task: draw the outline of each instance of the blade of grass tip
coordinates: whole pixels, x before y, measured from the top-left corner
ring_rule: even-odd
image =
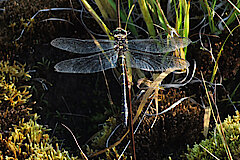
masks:
[[[237,29],[239,26],[240,28],[240,25],[239,25],[235,27],[229,34],[223,43],[221,48],[218,54],[218,56],[215,62],[215,63],[212,76],[211,79],[210,83],[211,82],[212,84],[215,78],[216,73],[218,69],[218,62],[221,56],[223,49],[223,48],[225,45],[225,44],[230,36],[230,34],[231,36],[235,29]]]
[[[112,39],[114,38],[110,35],[110,31],[105,24],[101,19],[96,13],[93,9],[88,3],[86,0],[81,0],[81,1],[84,5],[85,7],[97,22],[103,30],[108,36],[111,40]]]
[[[126,21],[125,30],[127,30],[128,20],[129,22],[130,16],[135,6],[135,4],[133,4],[130,9],[130,10],[128,14],[127,20]]]
[[[137,2],[133,2],[133,0],[128,0],[128,10],[129,10],[127,19],[124,20],[124,23],[125,21],[127,26],[129,20],[130,24],[128,26],[129,29],[134,36],[137,36],[138,34],[135,26],[131,24],[133,24],[133,21],[131,17],[131,13],[132,13],[136,3]],[[125,27],[125,31],[127,28],[128,27]]]
[[[151,37],[155,37],[156,35],[155,29],[153,23],[153,22],[148,9],[146,3],[146,1],[144,0],[138,0],[138,2],[140,7],[141,13],[142,11],[143,18],[147,26],[148,30],[149,33]]]

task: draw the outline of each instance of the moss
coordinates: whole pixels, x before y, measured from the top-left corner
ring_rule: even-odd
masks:
[[[91,141],[89,141],[89,145],[86,145],[86,153],[89,155],[91,155],[100,151],[101,150],[106,148],[106,144],[108,137],[109,139],[110,134],[112,134],[117,125],[116,118],[112,117],[110,117],[103,125],[103,129],[96,133],[91,139]],[[104,159],[111,160],[118,159],[120,155],[119,153],[122,153],[115,147],[114,147],[110,149],[107,149],[104,153],[97,156],[98,159]],[[127,156],[123,154],[121,158],[122,159],[124,160],[127,159]],[[117,139],[111,138],[115,141]],[[110,141],[109,143],[111,143]]]
[[[36,113],[33,117],[30,113],[31,108],[26,106],[31,106],[27,103],[30,99],[31,95],[29,91],[30,86],[26,85],[28,80],[30,80],[30,75],[25,71],[25,67],[26,66],[14,61],[12,65],[7,61],[0,61],[0,159],[66,159],[77,159],[77,157],[73,157],[69,156],[68,152],[64,150],[59,148],[57,143],[54,147],[51,141],[52,141],[47,133],[50,130],[38,124],[37,120],[39,117]]]
[[[220,135],[217,130],[215,134],[212,130],[210,138],[207,139],[200,142],[202,143],[198,144],[195,144],[191,149],[188,145],[188,153],[186,153],[186,158],[191,160],[192,159],[197,160],[199,159],[204,160],[204,159],[208,160],[215,159],[214,157],[210,155],[207,151],[203,149],[203,147],[205,148],[211,153],[220,159],[228,159],[224,145],[221,139],[221,135]],[[226,142],[233,157],[233,159],[239,159],[240,157],[240,142],[239,138],[240,134],[240,125],[239,123],[240,119],[240,115],[238,111],[236,111],[236,116],[226,118],[222,124],[223,129],[226,141]],[[220,127],[220,124],[217,126]]]
[[[14,62],[11,66],[9,62],[10,61],[0,61],[0,132],[5,134],[3,134],[3,136],[8,133],[9,128],[11,128],[13,124],[17,124],[20,119],[28,116],[29,112],[32,108],[27,107],[27,103],[31,95],[29,92],[29,86],[26,85],[28,80],[30,79],[30,75],[26,72],[25,71],[25,65],[22,65],[16,62]]]
[[[116,119],[112,117],[110,117],[107,121],[105,124],[104,122],[103,129],[96,134],[93,138],[92,140],[92,144],[91,145],[95,148],[104,148],[105,146],[106,141],[107,139],[110,135],[116,126]]]
[[[25,65],[17,64],[16,60],[11,66],[9,63],[9,61],[1,61],[0,64],[0,92],[1,90],[0,97],[0,103],[6,104],[6,102],[8,106],[14,107],[19,106],[27,102],[31,95],[28,90],[30,86],[23,85],[18,87],[18,83],[25,81],[25,82],[29,80],[30,79],[30,75],[24,71],[26,70],[24,69]]]
[[[54,146],[52,144],[48,134],[46,133],[50,130],[45,127],[42,126],[44,125],[39,125],[36,120],[40,117],[35,114],[34,115],[27,123],[24,118],[19,122],[19,125],[14,125],[14,129],[11,132],[10,136],[5,138],[2,137],[2,134],[0,134],[0,144],[1,142],[0,149],[0,158],[3,159],[30,159],[28,160],[35,159],[69,159],[70,156],[72,160],[77,159],[77,157],[71,157],[66,150],[60,148],[58,144]]]

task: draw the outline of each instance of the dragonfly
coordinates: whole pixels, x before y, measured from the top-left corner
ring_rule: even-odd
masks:
[[[51,45],[59,49],[70,52],[82,55],[88,55],[83,57],[65,60],[57,63],[54,67],[57,72],[70,73],[83,73],[83,74],[100,72],[109,69],[118,67],[118,61],[120,61],[120,65],[122,74],[123,98],[123,107],[122,112],[124,115],[124,122],[127,127],[128,113],[127,97],[126,62],[126,56],[129,58],[130,64],[128,67],[139,69],[145,71],[164,71],[169,68],[175,68],[180,70],[185,69],[189,66],[189,62],[186,60],[177,57],[164,55],[163,53],[171,52],[184,47],[188,46],[191,42],[190,38],[178,37],[173,37],[169,39],[141,39],[127,40],[128,32],[120,27],[113,31],[114,40],[101,39],[97,40],[86,40],[71,38],[64,38],[66,37],[57,38],[51,41]]]

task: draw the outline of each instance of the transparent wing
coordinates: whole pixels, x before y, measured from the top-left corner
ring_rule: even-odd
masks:
[[[128,43],[128,48],[131,50],[135,50],[152,53],[164,53],[174,51],[177,49],[186,47],[187,46],[191,43],[191,40],[189,38],[179,37],[174,37],[170,39],[143,39],[129,40]]]
[[[80,58],[76,58],[62,61],[56,64],[54,67],[57,72],[74,73],[93,73],[98,72],[112,68],[115,68],[118,56],[118,54],[114,51],[109,51],[107,52],[101,53],[90,56]]]
[[[130,59],[131,65],[132,68],[136,68],[147,71],[164,71],[169,68],[184,69],[190,66],[188,61],[187,61],[183,59],[171,56],[167,56],[159,55],[161,56],[149,54],[138,52],[133,52],[135,53],[131,53]]]
[[[71,52],[81,54],[85,54],[97,52],[106,51],[114,48],[114,41],[112,40],[96,40],[96,42],[93,40],[84,40],[72,38],[57,38],[51,41],[51,45],[59,49],[60,49]],[[99,43],[101,47],[99,47],[96,43],[98,43]]]

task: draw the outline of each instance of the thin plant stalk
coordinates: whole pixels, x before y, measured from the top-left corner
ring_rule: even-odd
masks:
[[[209,104],[209,107],[212,113],[216,126],[221,138],[223,144],[229,160],[233,160],[230,150],[228,146],[224,135],[224,131],[222,127],[220,119],[219,120],[220,125],[218,125],[217,121],[218,123],[216,116],[215,118],[214,112],[212,106],[210,97],[209,92],[206,86],[205,80],[204,80],[202,72],[201,73],[201,74],[203,81],[204,86],[208,100]],[[208,132],[205,129],[208,129],[209,123],[208,126],[205,124],[203,125],[205,126],[204,129],[204,133]],[[210,115],[209,118],[210,120]],[[211,114],[210,112],[209,114]],[[219,115],[218,116],[219,118]]]

